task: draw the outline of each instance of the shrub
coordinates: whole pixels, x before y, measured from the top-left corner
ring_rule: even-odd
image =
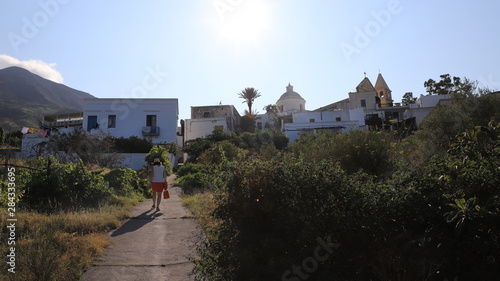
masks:
[[[104,179],[108,182],[110,187],[114,190],[115,194],[122,196],[129,196],[134,193],[138,193],[147,196],[151,195],[146,179],[141,179],[136,171],[128,168],[125,169],[121,168],[111,170],[109,173],[104,175]]]
[[[46,160],[41,158],[38,159],[38,168],[46,168],[37,170],[24,170],[20,178],[21,182],[24,183],[25,195],[23,202],[31,208],[42,211],[52,211],[60,209],[68,210],[78,210],[82,208],[95,208],[104,204],[113,197],[113,192],[99,171],[92,172],[88,171],[81,161],[76,163],[60,164],[54,157],[50,157]]]
[[[198,162],[202,164],[213,164],[217,165],[227,161],[237,161],[243,159],[246,155],[246,151],[238,147],[230,142],[226,140],[224,141],[218,142],[211,147],[211,148],[207,150],[198,157]]]
[[[349,173],[354,173],[361,169],[368,173],[376,175],[381,175],[391,170],[392,166],[390,159],[391,143],[388,136],[379,132],[372,132],[356,131],[348,134],[338,134],[326,133],[315,135],[305,135],[291,145],[291,150],[308,161],[313,161],[332,160],[339,163],[342,168]]]
[[[162,162],[166,169],[167,176],[168,174],[169,176],[172,172],[171,168],[171,164],[169,160],[169,153],[167,149],[163,146],[157,145],[152,148],[151,149],[144,159],[148,164],[153,163],[154,159],[157,158]]]
[[[196,192],[202,192],[205,190],[211,190],[214,185],[218,180],[218,171],[216,167],[212,165],[197,164],[189,163],[179,168],[177,172],[178,181],[183,187],[183,191],[188,194],[192,194]]]
[[[115,138],[114,141],[115,148],[118,152],[127,153],[146,153],[150,151],[153,146],[152,141],[151,139],[141,138],[140,138],[136,136],[132,136],[128,138],[121,137],[119,138]]]
[[[314,162],[305,162],[298,158],[286,156],[275,161],[262,161],[257,159],[241,163],[232,163],[228,165],[222,185],[215,189],[214,197],[216,204],[214,215],[219,224],[214,231],[216,238],[198,247],[202,258],[196,263],[198,269],[210,280],[281,280],[283,274],[295,264],[300,263],[314,251],[319,239],[329,239],[343,241],[343,249],[323,263],[322,269],[318,269],[318,276],[324,275],[331,279],[331,268],[335,268],[338,272],[362,271],[366,269],[364,251],[360,243],[362,237],[367,243],[361,244],[365,247],[375,239],[376,235],[363,237],[363,232],[376,228],[375,222],[365,215],[373,213],[377,195],[369,183],[358,184],[357,180],[347,180],[346,175],[339,167],[330,161]],[[345,259],[349,253],[358,259]]]
[[[500,146],[500,126],[490,123],[490,125],[469,130],[456,137],[444,158],[433,157],[421,170],[401,170],[384,179],[361,171],[348,173],[333,159],[309,160],[304,155],[296,156],[285,154],[266,161],[259,159],[227,163],[219,168],[219,180],[212,189],[216,206],[213,215],[214,222],[205,242],[197,247],[201,257],[195,261],[196,268],[208,280],[292,280],[299,279],[324,280],[453,280],[458,278],[466,280],[496,280],[500,273]],[[330,241],[331,251],[320,260],[310,260],[320,242]],[[310,270],[300,271],[306,265]]]

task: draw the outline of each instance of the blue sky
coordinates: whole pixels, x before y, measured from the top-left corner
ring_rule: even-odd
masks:
[[[189,118],[190,106],[232,104],[242,113],[247,108],[237,94],[246,87],[255,87],[263,95],[255,101],[254,108],[263,113],[262,107],[276,102],[289,82],[306,101],[306,109],[312,110],[347,97],[364,77],[364,71],[373,84],[380,70],[398,103],[405,92],[413,92],[416,96],[426,93],[422,83],[431,77],[436,80],[444,73],[479,81],[481,86],[500,90],[500,43],[498,13],[500,9],[500,2],[492,0],[483,1],[377,0],[367,1],[285,0],[188,0],[111,1],[79,0],[2,1],[0,12],[0,69],[12,65],[19,65],[59,82],[101,98],[179,98],[180,119]]]

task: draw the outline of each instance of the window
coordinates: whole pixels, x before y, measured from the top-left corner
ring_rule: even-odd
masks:
[[[147,115],[146,122],[146,126],[150,126],[153,127],[157,126],[156,124],[157,116],[155,115]]]
[[[309,119],[309,120],[310,123],[314,123],[315,121],[315,119]]]
[[[206,118],[210,118],[210,112],[204,112],[204,116],[202,117]]]
[[[361,107],[366,107],[366,102],[363,98],[363,100],[361,100]]]
[[[108,115],[108,128],[116,128],[116,115]]]
[[[97,129],[99,125],[97,123],[97,116],[88,116],[87,129],[87,131],[91,131],[93,129]]]
[[[341,117],[336,117],[336,121],[339,122],[341,121]]]
[[[223,131],[224,130],[224,126],[222,125],[218,125],[214,127],[214,130],[219,131]]]

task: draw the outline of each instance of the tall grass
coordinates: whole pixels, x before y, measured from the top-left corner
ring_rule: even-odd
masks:
[[[216,207],[212,194],[208,192],[203,193],[198,193],[190,195],[186,194],[182,195],[182,202],[192,211],[195,218],[207,235],[209,234],[209,229],[213,228],[216,224],[216,222],[211,214],[211,213]]]
[[[92,260],[102,255],[103,250],[109,243],[108,232],[119,227],[124,219],[128,218],[128,211],[140,201],[140,197],[131,198],[117,197],[112,203],[97,210],[90,210],[74,213],[41,214],[33,212],[19,212],[15,215],[17,219],[16,228],[16,274],[7,273],[7,263],[0,263],[0,280],[79,280],[85,268],[89,266]],[[6,226],[7,213],[0,211],[1,234],[1,241],[6,241],[8,233]],[[8,248],[5,242],[0,247],[0,251],[4,257],[8,254]]]

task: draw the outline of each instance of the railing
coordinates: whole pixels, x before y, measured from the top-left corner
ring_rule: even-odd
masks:
[[[142,135],[145,136],[159,136],[160,134],[160,127],[156,126],[146,126],[142,128]]]

